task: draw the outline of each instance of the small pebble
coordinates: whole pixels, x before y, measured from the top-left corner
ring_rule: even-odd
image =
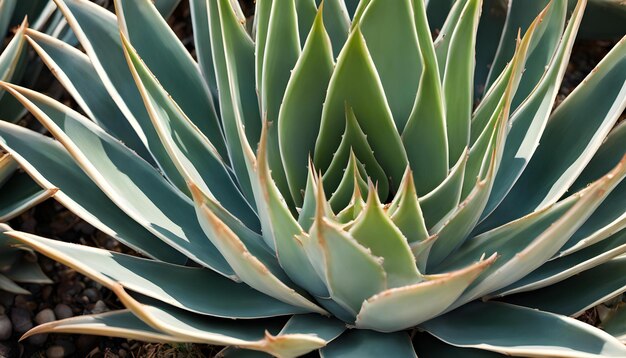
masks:
[[[118,356],[121,358],[126,358],[128,354],[124,349],[119,349],[118,352]]]
[[[55,314],[54,313],[52,309],[46,308],[38,313],[35,317],[35,322],[39,325],[54,321],[56,320]]]
[[[23,308],[18,307],[14,307],[11,312],[11,322],[12,320],[14,330],[18,333],[21,334],[25,333],[33,327],[33,322],[32,324],[30,312]]]
[[[66,354],[65,349],[63,346],[55,345],[50,347],[46,350],[46,357],[51,358],[61,358],[66,357]]]
[[[103,313],[109,311],[109,310],[105,303],[101,300],[100,300],[95,303],[94,307],[91,311],[92,314],[96,314]]]
[[[11,337],[12,333],[12,324],[10,320],[5,314],[1,314],[0,317],[0,341],[2,341],[6,340]]]
[[[68,305],[61,303],[55,306],[54,311],[55,316],[59,319],[59,320],[68,318],[73,317],[73,313],[71,308]]]

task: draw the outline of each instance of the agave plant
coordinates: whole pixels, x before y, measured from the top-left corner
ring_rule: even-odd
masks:
[[[1,83],[55,136],[55,140],[9,123],[0,123],[1,144],[37,182],[67,208],[139,253],[131,256],[15,232],[6,234],[94,279],[114,291],[127,309],[53,322],[35,328],[24,336],[48,332],[79,332],[154,341],[207,343],[228,346],[221,354],[235,357],[257,351],[285,357],[302,355],[319,349],[322,356],[391,356],[395,357],[494,356],[624,357],[626,347],[611,334],[571,318],[625,291],[626,245],[626,185],[626,124],[615,126],[626,105],[626,39],[622,39],[572,94],[552,111],[587,2],[580,0],[569,16],[567,0],[552,0],[512,43],[515,47],[475,106],[476,51],[491,44],[477,41],[481,0],[459,0],[436,41],[432,40],[422,0],[315,1],[258,0],[252,25],[243,16],[237,3],[229,0],[191,0],[197,64],[149,0],[115,1],[116,15],[86,0],[55,0],[86,53],[36,31],[26,30],[27,39],[83,110],[84,115],[40,93],[13,84]]]

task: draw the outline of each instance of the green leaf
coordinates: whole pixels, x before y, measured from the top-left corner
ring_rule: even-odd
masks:
[[[77,102],[88,117],[110,134],[117,138],[127,146],[135,151],[143,158],[152,163],[152,156],[134,130],[132,126],[110,96],[96,72],[87,55],[59,40],[40,32],[32,30],[27,30],[27,38],[42,60]]]
[[[0,189],[0,221],[6,222],[14,218],[27,210],[52,197],[57,191],[53,189],[47,190],[43,189],[25,173],[21,172],[16,172]]]
[[[389,185],[387,176],[376,159],[369,142],[368,137],[361,128],[352,108],[346,104],[345,129],[339,147],[333,155],[332,161],[323,176],[324,189],[332,192],[336,191],[345,175],[344,171],[349,164],[351,153],[355,154],[356,158],[366,169],[366,173],[361,173],[364,180],[368,177],[376,183],[378,193],[380,198],[387,198],[389,194]],[[342,210],[338,206],[337,210]]]
[[[309,259],[328,288],[331,299],[349,312],[352,321],[358,312],[363,301],[387,287],[387,278],[380,257],[375,256],[369,249],[361,244],[350,234],[345,232],[337,225],[326,218],[323,212],[321,202],[322,198],[318,198],[317,203],[318,208],[315,220],[308,236],[300,236]],[[324,194],[320,187],[317,192],[318,197]],[[362,273],[356,276],[349,274],[356,271]]]
[[[545,116],[552,107],[553,99],[558,88],[558,79],[562,78],[578,24],[584,8],[584,3],[579,3],[574,16],[568,25],[565,36],[559,49],[558,64],[553,68],[552,79],[539,88],[546,93],[536,98],[541,103],[526,102],[512,119],[512,126],[503,159],[503,165],[500,172],[504,178],[495,185],[489,209],[498,207],[480,227],[489,228],[509,221],[553,203],[561,197],[590,160],[612,127],[626,105],[626,90],[624,72],[626,64],[626,42],[619,43],[577,89],[554,111],[549,120]],[[534,117],[541,110],[532,108],[538,105],[543,106],[544,113]],[[543,125],[546,125],[543,134],[539,136]],[[583,105],[595,102],[594,106]],[[540,140],[542,145],[536,147]],[[535,138],[531,140],[523,138]]]
[[[497,251],[501,256],[501,260],[489,268],[488,272],[479,278],[473,286],[461,298],[459,304],[466,302],[514,283],[539,267],[552,257],[595,210],[606,197],[626,175],[626,160],[612,171],[589,187],[573,196],[543,211],[539,211],[475,238],[468,242],[467,248],[461,249],[459,253],[464,252],[465,260],[475,256],[480,253],[488,253]],[[451,258],[449,262],[460,262],[458,258]],[[473,255],[465,256],[472,251]]]
[[[601,242],[567,256],[553,259],[545,263],[540,267],[521,279],[499,291],[496,295],[500,296],[537,289],[559,282],[579,273],[592,268],[610,260],[626,252],[626,231],[622,230]]]
[[[496,260],[497,255],[495,254],[488,258],[477,262],[465,268],[459,270],[437,275],[423,275],[423,281],[415,284],[394,288],[381,292],[365,301],[357,317],[356,327],[386,332],[391,332],[406,329],[438,316],[446,310],[484,270]]]
[[[256,146],[260,137],[261,127],[261,120],[256,89],[254,83],[254,56],[255,46],[243,27],[237,12],[230,1],[209,1],[209,21],[211,37],[211,42],[219,91],[222,120],[231,163],[242,191],[250,203],[254,202],[250,180],[247,175],[247,169],[243,151],[240,144],[238,131],[235,117],[237,113],[242,116],[245,126],[245,134],[250,145]],[[259,4],[268,2],[264,0]]]
[[[313,26],[304,46],[302,53],[296,64],[286,89],[278,121],[279,142],[282,161],[292,198],[297,206],[301,206],[303,202],[302,192],[305,188],[307,180],[306,171],[309,159],[314,152],[324,100],[334,65],[331,43],[322,21],[322,11],[319,11],[314,21]]]
[[[453,358],[457,357],[470,358],[501,358],[505,356],[498,353],[477,349],[456,347],[445,343],[439,340],[427,333],[417,333],[413,339],[418,357],[423,358]]]
[[[211,94],[203,79],[197,64],[164,19],[160,15],[150,0],[123,1],[116,0],[115,5],[118,23],[121,31],[127,37],[152,73],[158,78],[159,82],[195,126],[208,138],[219,154],[226,158],[228,154]],[[176,71],[172,71],[173,62],[176,67]]]
[[[394,223],[407,239],[409,243],[421,242],[428,239],[429,235],[426,226],[420,203],[419,203],[414,184],[413,175],[411,170],[408,167],[393,201],[387,210],[388,215]]]
[[[214,106],[218,103],[219,99],[217,81],[213,59],[211,39],[208,8],[208,0],[189,0],[189,7],[193,31],[195,52],[198,59],[198,63],[205,82],[212,94]]]
[[[450,160],[456,160],[463,154],[464,148],[469,145],[469,138],[470,120],[473,101],[473,80],[475,64],[475,48],[476,36],[482,0],[468,0],[461,14],[450,39],[450,47],[448,51],[443,82],[443,91],[446,108],[446,125]]]
[[[92,2],[76,0],[57,0],[57,5],[79,40],[107,91],[148,149],[152,154],[168,179],[176,185],[180,190],[187,191],[186,185],[159,139],[157,134],[151,122],[140,95],[135,86],[128,86],[133,80],[124,56],[116,18],[114,14]]]
[[[427,20],[424,2],[413,0],[414,19],[416,27],[416,31],[423,69],[419,84],[414,106],[402,135],[402,140],[406,151],[409,164],[414,171],[414,178],[417,194],[424,195],[439,185],[447,177],[449,164],[448,153],[448,147],[445,123],[445,111],[439,69]]]
[[[374,188],[370,181],[369,193],[366,206],[364,210],[355,221],[349,232],[356,240],[361,245],[371,250],[372,254],[383,259],[383,266],[387,275],[387,288],[394,288],[412,284],[422,281],[422,278],[415,264],[415,259],[412,254],[406,238],[385,213]]]
[[[179,171],[186,181],[194,183],[206,195],[216,199],[227,210],[236,216],[245,224],[253,230],[260,231],[260,224],[255,213],[243,196],[230,175],[229,169],[216,149],[209,140],[191,121],[165,89],[160,84],[144,63],[128,40],[123,36],[123,42],[126,55],[137,86],[143,98],[151,118],[164,146],[170,154]]]
[[[71,211],[95,227],[138,252],[150,257],[168,262],[181,264],[187,261],[186,257],[162,241],[128,216],[120,209],[103,192],[82,170],[73,160],[69,153],[57,142],[38,133],[18,126],[0,122],[0,144],[41,187],[48,191],[56,191],[54,198]]]
[[[505,301],[533,308],[569,316],[579,316],[589,309],[613,298],[618,297],[626,291],[626,279],[623,274],[626,269],[626,257],[620,257],[607,262],[578,274],[558,283],[526,293],[517,294],[504,298]]]
[[[354,329],[348,331],[327,346],[321,349],[320,354],[321,358],[370,358],[388,356],[388,357],[409,358],[417,358],[408,334],[406,332],[384,333],[358,329]]]
[[[344,47],[349,35],[350,27],[350,18],[345,5],[344,0],[325,0],[323,3],[323,15],[324,25],[328,32],[332,45],[334,57],[337,58]]]
[[[466,153],[460,157],[454,167],[452,167],[449,174],[443,182],[429,193],[419,198],[419,203],[422,209],[425,223],[428,228],[432,228],[455,209],[457,208],[461,198],[461,190],[463,186],[465,170],[469,155],[469,150],[466,149]]]
[[[217,249],[205,238],[202,230],[193,213],[193,206],[189,199],[164,179],[155,169],[116,140],[80,114],[47,97],[27,89],[11,85],[6,87],[21,102],[50,130],[67,150],[76,162],[113,202],[121,208],[124,212],[166,243],[197,262],[227,276],[232,275],[232,271]]]
[[[532,356],[577,357],[620,357],[626,355],[626,347],[605,332],[574,319],[549,313],[502,303],[471,302],[445,315],[422,324],[422,328],[442,341],[459,347],[478,348],[501,353],[507,355]],[[520,330],[513,332],[509,329],[513,326]]]
[[[316,1],[314,0],[295,0],[296,6],[299,39],[301,46],[304,46],[307,38],[311,30],[317,14],[318,13]]]
[[[416,96],[422,68],[415,23],[412,15],[411,0],[399,0],[391,2],[383,0],[372,0],[360,20],[360,27],[362,31],[374,64],[378,73],[398,131],[402,133],[410,116]],[[402,39],[402,41],[390,41],[390,39]]]
[[[393,183],[399,183],[407,164],[406,155],[396,128],[379,79],[366,47],[365,41],[358,27],[351,34],[339,57],[335,71],[331,79],[321,121],[320,133],[317,139],[314,158],[317,167],[323,170],[328,168],[332,160],[332,153],[339,147],[342,132],[345,126],[346,104],[353,109],[359,125],[368,137],[368,141],[378,162]]]
[[[95,248],[52,240],[20,232],[8,232],[10,236],[31,247],[43,254],[86,275],[103,285],[113,289],[119,284],[127,289],[191,312],[215,317],[249,319],[304,313],[308,311],[281,302],[263,294],[242,283],[238,283],[206,269],[187,267],[144,259]]]
[[[351,152],[349,161],[340,183],[335,191],[331,195],[329,202],[334,211],[338,212],[349,205],[355,191],[363,192],[367,192],[368,189],[364,177],[368,177],[365,174],[365,170],[362,163],[359,162],[353,152]]]
[[[477,32],[476,45],[476,60],[474,86],[474,100],[481,99],[488,88],[486,82],[498,48],[498,44],[506,23],[509,6],[509,1],[493,0],[483,0],[480,20]]]
[[[626,340],[626,309],[624,309],[624,305],[622,304],[614,311],[611,314],[608,318],[601,323],[601,328],[607,332],[611,334],[624,343]]]

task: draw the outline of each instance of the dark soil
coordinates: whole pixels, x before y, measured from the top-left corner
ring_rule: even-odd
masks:
[[[15,295],[0,291],[0,312],[13,319],[13,334],[11,338],[0,343],[0,357],[122,357],[202,357],[215,355],[217,348],[203,345],[177,345],[147,344],[130,340],[82,335],[63,335],[53,334],[32,337],[22,342],[18,342],[20,336],[36,323],[34,317],[51,319],[100,312],[122,308],[121,304],[109,290],[77,272],[40,255],[39,260],[46,274],[55,282],[51,285],[28,285],[24,286],[33,294],[29,296]],[[83,221],[54,201],[49,200],[32,209],[9,223],[15,229],[59,240],[87,245],[120,252],[130,252],[129,250]],[[585,78],[615,43],[600,41],[585,41],[577,43],[557,101],[561,101]],[[193,54],[193,42],[188,5],[184,1],[170,20],[170,25]],[[73,104],[71,99],[65,96],[49,75],[40,86],[68,104]],[[249,16],[253,10],[252,1],[242,1],[245,14]],[[595,312],[591,311],[582,318],[591,323],[596,323]],[[23,122],[31,127],[37,127],[36,121],[28,116]],[[106,1],[96,1],[106,5]]]

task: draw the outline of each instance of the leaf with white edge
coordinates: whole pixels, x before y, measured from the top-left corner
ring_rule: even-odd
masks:
[[[237,10],[239,5],[228,0],[209,1],[209,20],[211,36],[211,42],[219,91],[222,122],[229,151],[230,161],[244,195],[252,203],[254,199],[250,181],[247,175],[247,169],[243,151],[240,144],[238,128],[236,126],[236,112],[241,116],[245,126],[245,136],[250,144],[256,146],[260,137],[261,129],[261,118],[255,85],[253,79],[255,74],[254,59],[255,46],[242,25],[243,20]],[[267,0],[263,0],[258,2],[266,4]]]
[[[439,69],[428,25],[424,1],[412,0],[414,19],[423,70],[419,83],[414,105],[407,123],[401,135],[410,166],[415,169],[414,178],[417,194],[424,195],[439,185],[447,177],[449,164],[445,112]]]
[[[288,276],[297,284],[318,297],[327,297],[327,292],[322,282],[317,276],[314,269],[307,260],[305,251],[295,236],[302,234],[303,230],[291,213],[285,202],[281,193],[272,178],[268,162],[268,134],[267,123],[265,121],[258,150],[257,158],[255,158],[250,147],[242,141],[245,153],[249,176],[251,180],[262,227],[263,239],[267,246],[273,249],[281,265],[285,270]]]
[[[394,288],[412,284],[422,281],[421,275],[417,269],[415,262],[406,238],[386,214],[373,186],[370,181],[370,185],[366,207],[349,230],[350,235],[355,238],[358,243],[371,250],[372,254],[383,259],[383,266],[387,275],[387,288]]]
[[[127,37],[152,73],[157,77],[160,84],[180,107],[190,120],[209,140],[221,156],[226,157],[227,151],[222,131],[209,88],[204,82],[198,65],[160,14],[151,0],[139,0],[131,1],[115,0],[115,7],[120,31]],[[176,63],[176,71],[172,71],[172,63]]]
[[[106,195],[128,215],[142,225],[150,232],[191,259],[227,276],[232,275],[232,271],[217,249],[205,238],[202,230],[195,217],[191,200],[170,184],[150,165],[82,115],[45,96],[24,88],[6,84],[4,88],[19,99],[33,114],[59,141],[68,151],[75,161]]]
[[[209,198],[205,197],[199,189],[192,186],[191,190],[196,204],[196,211],[198,219],[207,236],[216,247],[241,280],[257,290],[288,304],[322,314],[327,313],[289,286],[290,281],[269,251],[264,251],[264,247],[254,246],[249,242],[245,242],[211,210],[207,203]]]
[[[214,318],[199,315],[177,309],[152,300],[144,299],[140,301],[129,295],[120,288],[115,290],[123,304],[149,325],[170,335],[183,339],[187,342],[217,345],[234,345],[242,348],[263,351],[279,357],[296,357],[318,349],[329,343],[315,333],[315,327],[309,327],[305,333],[278,334],[284,325],[283,320],[271,319],[252,320],[244,324],[235,320]]]
[[[0,222],[6,222],[14,218],[29,209],[54,196],[57,191],[56,189],[43,189],[25,173],[17,172],[0,188]]]
[[[140,95],[135,86],[128,86],[133,80],[124,56],[116,18],[114,14],[94,3],[81,0],[55,0],[55,2],[76,35],[109,94],[145,145],[152,154],[167,178],[183,191],[187,190],[184,179],[180,175],[161,142],[151,122]]]
[[[49,35],[29,29],[27,33],[27,39],[33,48],[37,51],[38,55],[59,81],[78,103],[87,116],[110,134],[117,138],[127,146],[135,151],[143,158],[152,163],[153,159],[151,155],[128,121],[110,96],[91,63],[88,56],[77,49]]]
[[[306,171],[309,159],[314,152],[324,100],[334,65],[331,43],[322,21],[322,11],[320,10],[317,14],[310,33],[306,41],[301,55],[296,64],[286,89],[279,116],[278,125],[279,143],[282,161],[292,198],[297,206],[301,206],[303,202],[302,191],[305,187],[307,182]]]
[[[35,132],[16,125],[0,122],[0,146],[11,154],[24,170],[43,188],[48,191],[57,190],[53,198],[95,227],[144,255],[168,262],[181,264],[186,262],[187,258],[152,234],[118,208],[82,170],[74,161],[68,152],[56,141]]]
[[[496,261],[497,253],[490,257],[479,261],[463,269],[442,274],[423,276],[423,281],[416,284],[386,290],[366,300],[363,304],[355,323],[356,327],[386,332],[394,332],[412,327],[437,316],[445,311],[482,272]]]
[[[540,289],[504,297],[504,301],[532,308],[569,316],[578,317],[589,309],[613,298],[618,297],[626,291],[626,278],[623,273],[626,269],[626,257],[619,257],[571,277],[565,280]]]
[[[187,267],[149,260],[99,249],[47,239],[25,233],[12,231],[7,234],[43,254],[86,275],[103,285],[112,288],[119,284],[127,289],[191,312],[215,317],[249,319],[304,313],[308,311],[288,305],[263,294],[242,283],[238,283],[206,269]]]
[[[469,156],[469,151],[467,148],[465,154],[461,156],[448,175],[442,183],[430,192],[419,198],[419,203],[422,209],[424,220],[428,228],[432,228],[456,208],[460,202],[466,166]]]
[[[472,302],[444,315],[422,324],[421,328],[448,344],[466,348],[477,348],[501,353],[507,355],[557,357],[623,357],[626,353],[626,347],[610,335],[596,328],[571,318],[527,308],[501,303]],[[523,334],[512,333],[510,329],[512,325],[522,330]],[[478,326],[475,322],[482,322]]]
[[[412,15],[411,0],[398,0],[391,2],[383,0],[372,0],[360,20],[360,27],[378,73],[398,131],[402,133],[411,113],[416,96],[422,68],[415,23]],[[402,41],[390,41],[390,39],[402,39]]]
[[[301,315],[295,315],[290,318],[279,333],[279,335],[300,334],[314,334],[328,342],[332,341],[343,333],[346,329],[346,324],[332,317],[326,317],[316,314],[303,314]]]
[[[439,3],[447,7],[445,15],[440,28],[432,29],[435,30],[437,35],[433,43],[439,68],[440,77],[443,78],[445,73],[446,61],[450,46],[451,39],[455,28],[459,21],[460,17],[467,2],[467,0],[456,1],[454,0],[430,1],[427,2],[427,10],[426,14],[430,14],[435,6],[433,3]],[[428,20],[431,27],[436,25],[437,19],[428,15]],[[444,4],[447,2],[451,2],[451,4]]]
[[[537,126],[526,123],[530,118],[512,116],[512,127],[508,137],[507,145],[519,143],[517,148],[505,149],[501,171],[508,174],[505,182],[494,186],[502,195],[493,197],[491,201],[496,205],[505,193],[507,195],[497,208],[482,225],[487,228],[496,226],[546,206],[559,199],[582,171],[626,107],[626,39],[622,39],[585,80],[583,86],[579,86],[551,115],[541,136],[541,145],[537,147],[541,131]],[[569,23],[563,43],[559,50],[560,54],[569,53],[584,7],[584,0],[577,5],[574,17]],[[558,87],[552,82],[550,95],[544,95],[545,110],[549,112]],[[569,55],[558,59],[562,61],[557,78],[562,78]],[[522,138],[534,138],[531,144]],[[595,106],[585,106],[584,103],[595,103]],[[515,163],[515,170],[509,166]],[[542,117],[540,122],[547,121]]]
[[[209,140],[191,121],[174,100],[159,83],[143,62],[128,40],[122,35],[123,44],[130,68],[138,88],[145,102],[147,110],[166,149],[170,154],[180,173],[188,182],[192,182],[202,190],[205,195],[214,198],[227,210],[237,217],[252,230],[259,231],[260,227],[258,217],[243,196],[230,175],[229,170],[219,153]]]
[[[524,219],[513,222],[503,227],[484,234],[483,240],[472,240],[469,244],[473,252],[484,250],[482,243],[496,245],[490,249],[500,251],[504,258],[490,268],[487,273],[481,276],[471,288],[459,299],[459,304],[466,302],[509,285],[522,278],[539,267],[555,254],[594,211],[626,175],[626,157],[609,173],[587,188],[551,208],[544,211],[540,211],[529,215]],[[525,227],[532,232],[516,235],[515,228],[520,226]],[[533,225],[536,218],[540,221],[539,227]],[[497,236],[504,235],[508,240]],[[510,231],[513,227],[512,236]],[[553,220],[548,219],[552,216]]]
[[[478,100],[482,98],[488,88],[486,86],[486,81],[497,50],[499,41],[507,19],[508,4],[509,0],[483,0],[480,22],[478,28],[476,42],[476,60],[474,86],[474,99]]]
[[[338,59],[336,68],[331,78],[322,116],[319,135],[317,139],[314,158],[317,168],[324,170],[328,168],[332,160],[333,153],[340,145],[342,132],[345,127],[346,109],[346,104],[352,108],[360,127],[367,136],[370,145],[378,162],[393,183],[399,184],[407,164],[406,154],[396,128],[379,79],[360,30],[357,26],[352,32]]]
[[[380,257],[376,257],[372,252],[355,240],[353,236],[347,233],[334,223],[324,217],[323,210],[318,209],[315,220],[308,236],[300,237],[309,259],[316,269],[319,275],[327,285],[331,299],[349,312],[353,322],[363,301],[369,297],[387,288],[387,278]],[[363,275],[354,276],[349,273],[356,271]],[[319,190],[318,195],[323,195],[323,191]]]
[[[320,350],[320,354],[321,358],[371,358],[380,357],[417,358],[410,337],[406,332],[384,333],[366,330],[354,329],[348,331],[327,346]]]
[[[154,329],[135,316],[130,310],[124,309],[99,314],[83,315],[55,321],[39,325],[30,330],[21,337],[21,341],[35,335],[48,333],[59,334],[87,334],[96,336],[115,337],[134,339],[146,342],[176,342],[185,343],[184,339],[180,338],[160,332]]]
[[[443,93],[446,106],[446,125],[450,160],[455,161],[463,154],[464,148],[469,146],[470,122],[473,99],[473,79],[475,63],[475,49],[476,35],[479,19],[482,0],[468,0],[461,14],[450,39],[450,47],[448,51],[443,79]]]
[[[626,230],[622,230],[601,242],[567,256],[551,260],[547,262],[526,276],[501,290],[493,294],[493,296],[502,296],[533,290],[552,285],[573,276],[602,264],[616,257],[626,253]]]
[[[24,59],[26,47],[25,32],[28,26],[28,24],[25,19],[17,29],[14,36],[4,49],[0,55],[0,79],[4,81],[11,80],[20,63]]]
[[[559,256],[568,255],[595,243],[605,239],[626,226],[626,209],[622,206],[626,199],[626,182],[622,182],[609,196],[593,214],[562,248]],[[567,191],[573,192],[583,188],[609,171],[621,158],[626,151],[626,121],[615,127],[610,133],[576,181]]]
[[[479,349],[465,348],[456,347],[445,343],[429,334],[424,332],[420,333],[418,332],[413,339],[414,345],[419,358],[453,358],[457,357],[470,358],[502,358],[504,355],[497,353]]]

